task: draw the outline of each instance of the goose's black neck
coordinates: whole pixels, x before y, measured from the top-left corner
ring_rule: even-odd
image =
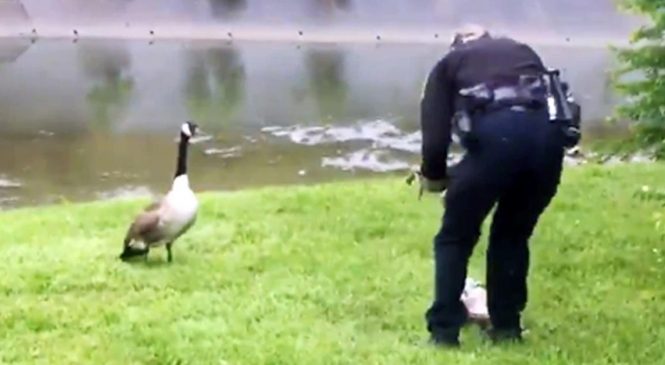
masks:
[[[175,177],[187,174],[187,158],[188,153],[189,137],[183,133],[181,133],[180,138],[178,151],[176,172],[175,173]]]

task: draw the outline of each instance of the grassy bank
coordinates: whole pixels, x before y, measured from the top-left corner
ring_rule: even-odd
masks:
[[[163,249],[152,252],[149,261],[126,264],[116,260],[127,222],[146,201],[109,202],[19,210],[0,214],[0,362],[4,364],[657,364],[665,357],[665,272],[662,216],[665,212],[665,165],[638,165],[630,166],[573,168],[566,172],[559,195],[544,217],[533,239],[529,305],[525,319],[529,332],[526,345],[493,347],[485,343],[474,327],[464,331],[462,349],[451,353],[427,347],[423,316],[432,292],[431,242],[442,209],[434,195],[417,202],[414,191],[398,180],[347,183],[287,189],[278,188],[228,194],[203,194],[200,222],[174,248],[174,263],[167,265]],[[484,236],[473,258],[471,275],[483,279]],[[649,185],[649,193],[640,193],[643,185]]]

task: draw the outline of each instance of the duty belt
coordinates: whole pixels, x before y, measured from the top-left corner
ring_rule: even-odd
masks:
[[[515,111],[523,111],[537,109],[544,107],[546,105],[544,99],[541,99],[534,96],[520,95],[515,88],[507,87],[494,90],[494,99],[482,108],[483,109],[488,112],[504,109],[508,108]]]
[[[502,86],[495,88],[491,88],[484,84],[478,85],[474,87],[461,90],[460,93],[464,104],[462,108],[471,114],[494,111],[509,108],[513,110],[522,111],[529,109],[536,109],[546,106],[545,99],[541,94],[539,89],[542,84],[536,82],[528,85]]]

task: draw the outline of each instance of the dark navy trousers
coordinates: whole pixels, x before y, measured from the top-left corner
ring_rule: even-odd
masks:
[[[496,208],[492,219],[486,261],[486,281],[489,311],[494,329],[519,330],[521,313],[527,303],[527,274],[529,266],[529,253],[528,242],[539,218],[555,195],[559,184],[564,154],[563,136],[558,127],[548,121],[546,110],[516,111],[505,109],[475,119],[471,139],[463,142],[467,151],[460,163],[449,168],[449,183],[445,198],[445,209],[440,229],[434,240],[435,276],[434,300],[426,315],[428,329],[433,336],[456,337],[467,318],[465,308],[460,300],[467,272],[468,261],[481,233],[481,225],[492,209]]]

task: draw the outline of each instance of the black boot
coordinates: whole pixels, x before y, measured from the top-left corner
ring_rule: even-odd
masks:
[[[429,342],[433,345],[438,347],[447,348],[456,348],[460,346],[459,337],[459,332],[436,332],[431,334]]]
[[[492,342],[496,344],[506,342],[520,343],[523,341],[521,328],[513,328],[499,329],[491,328],[486,331],[487,335]]]

